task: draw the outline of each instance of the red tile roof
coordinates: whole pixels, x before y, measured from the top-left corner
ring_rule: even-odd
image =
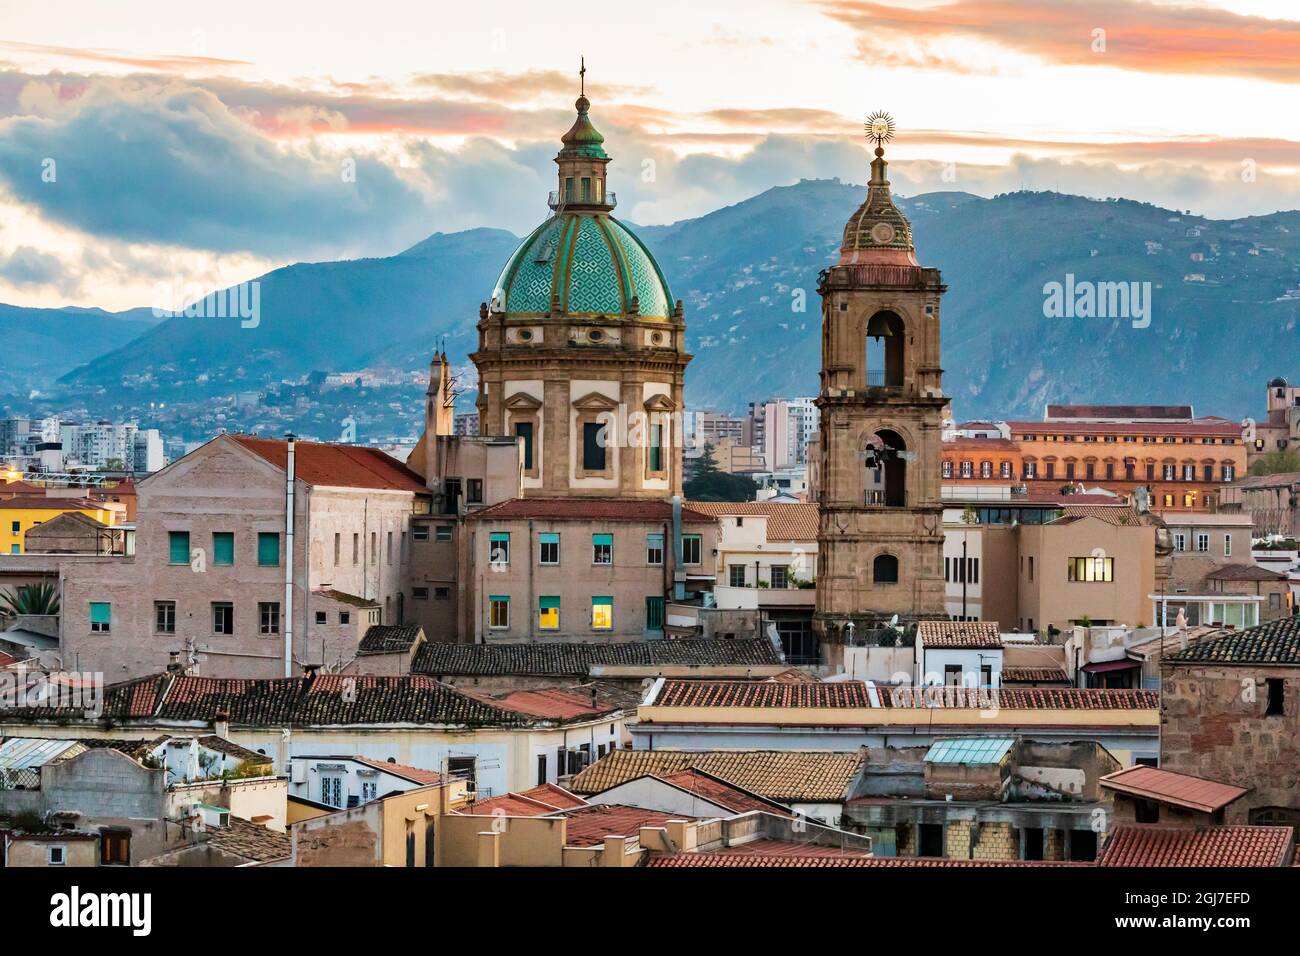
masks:
[[[508,793],[499,796],[476,802],[458,811],[459,815],[487,816],[496,815],[532,817],[554,815],[560,813],[561,809],[537,799],[530,798],[518,793]]]
[[[396,763],[358,756],[354,758],[357,762],[422,785],[436,784],[441,781],[442,775],[438,772]]]
[[[819,529],[819,506],[815,503],[765,502],[712,502],[690,501],[686,504],[691,510],[714,517],[760,515],[766,517],[766,542],[816,541]]]
[[[969,649],[994,649],[1003,647],[997,622],[987,621],[970,622],[948,621],[923,621],[918,624],[918,635],[925,647],[936,648]]]
[[[531,519],[544,520],[616,521],[661,523],[673,520],[671,502],[647,500],[643,501],[596,498],[529,498],[507,500],[472,513],[468,519],[478,521]],[[714,524],[716,519],[687,507],[682,507],[682,519],[684,523]]]
[[[418,493],[429,493],[424,480],[404,464],[378,449],[368,447],[297,441],[295,445],[295,476],[309,485],[407,491]],[[281,470],[287,468],[287,444],[284,440],[260,438],[247,435],[232,435],[232,439]]]
[[[1178,420],[1190,420],[1193,415],[1193,408],[1189,405],[1095,405],[1073,404],[1050,404],[1046,406],[1045,419],[1107,418],[1111,419],[1124,418]]]
[[[615,804],[585,806],[569,812],[567,816],[566,846],[593,846],[601,844],[606,836],[613,835],[626,837],[636,835],[641,827],[664,827],[669,820],[691,820],[696,819],[680,814],[673,814],[637,807]]]
[[[1135,690],[1060,688],[1005,688],[994,690],[968,688],[903,686],[876,688],[877,706],[909,708],[949,707],[975,709],[998,707],[1005,709],[1122,710],[1159,710],[1159,696],[1157,691]],[[675,707],[823,708],[869,708],[873,706],[866,683],[859,681],[803,683],[691,680],[666,680],[652,706]]]
[[[731,852],[730,848],[724,851],[666,854],[652,853],[646,865],[651,867],[694,868],[738,868],[753,867],[776,868],[861,867],[940,868],[1053,867],[1087,866],[1092,864],[1082,863],[1039,861],[985,860],[912,857],[883,857],[859,855],[851,852],[837,852],[831,855],[806,854],[794,855]]]
[[[1284,865],[1294,845],[1294,830],[1290,827],[1258,826],[1226,826],[1179,829],[1139,826],[1118,827],[1111,832],[1103,848],[1098,865],[1108,867],[1267,867]]]
[[[61,511],[100,511],[107,510],[104,503],[88,499],[39,496],[18,496],[11,498],[0,498],[0,509]]]
[[[1003,684],[1012,683],[1035,683],[1052,682],[1069,685],[1069,677],[1061,667],[1003,667],[999,678]]]
[[[661,778],[666,782],[698,796],[733,813],[745,813],[753,811],[761,811],[787,817],[791,815],[787,807],[753,793],[720,778],[696,769],[687,769]]]
[[[595,702],[588,696],[557,689],[538,689],[517,691],[495,697],[462,691],[469,696],[499,708],[532,717],[561,720],[595,716],[612,713],[621,708],[605,703]]]
[[[1194,422],[1148,422],[1144,423],[1069,421],[1031,422],[1008,422],[1014,437],[1018,437],[1022,434],[1043,435],[1064,434],[1068,435],[1113,434],[1118,435],[1210,437],[1242,437],[1240,424],[1211,419],[1202,419]]]
[[[561,787],[548,783],[546,783],[523,792],[519,795],[563,809],[571,809],[588,805],[585,800],[573,793]]]
[[[1135,766],[1101,777],[1100,782],[1102,787],[1130,795],[1186,808],[1205,813],[1212,813],[1245,795],[1249,790],[1207,779],[1148,766]]]

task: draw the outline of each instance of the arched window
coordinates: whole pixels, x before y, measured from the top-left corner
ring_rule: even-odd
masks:
[[[905,507],[907,503],[906,484],[906,447],[902,438],[894,431],[882,430],[869,438],[863,452],[864,465],[868,470],[864,503],[868,505],[881,505],[889,507]]]
[[[898,558],[890,554],[880,554],[873,560],[873,582],[879,584],[893,584],[898,582],[899,570]]]
[[[892,312],[885,311],[875,314],[868,322],[866,333],[866,386],[871,387],[899,387],[903,386],[904,325],[899,316]]]

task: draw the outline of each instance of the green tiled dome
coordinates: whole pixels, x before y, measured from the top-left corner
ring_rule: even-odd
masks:
[[[493,290],[493,308],[514,315],[542,315],[550,312],[552,301],[558,298],[559,309],[572,315],[617,317],[631,313],[634,297],[641,317],[667,318],[671,313],[673,300],[667,282],[647,249],[628,228],[610,216],[572,210],[552,217],[526,237],[507,262]]]

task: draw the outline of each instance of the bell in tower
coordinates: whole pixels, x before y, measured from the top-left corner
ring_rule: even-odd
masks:
[[[918,265],[910,224],[891,199],[883,145],[893,137],[893,121],[886,113],[870,116],[866,131],[876,145],[867,197],[845,226],[839,261],[821,273],[818,290],[822,300],[822,369],[818,405],[821,417],[821,491],[816,613],[814,620],[827,664],[840,662],[844,644],[869,642],[896,618],[900,624],[945,617],[942,569],[943,526],[939,476],[941,425],[946,399],[941,392],[940,341],[940,298],[945,290],[938,270]]]

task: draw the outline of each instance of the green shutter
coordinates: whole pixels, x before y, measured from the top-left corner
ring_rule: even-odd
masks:
[[[90,602],[90,622],[93,624],[109,624],[111,621],[111,603],[107,602]]]
[[[230,532],[213,532],[213,565],[234,565],[234,535]]]
[[[607,605],[612,606],[613,602],[612,596],[592,596],[592,605]]]
[[[490,602],[508,602],[511,598],[507,595],[490,595]]]
[[[540,533],[539,538],[540,542],[544,544],[559,544],[560,538],[559,533]]]
[[[541,596],[539,599],[539,608],[543,610],[560,608],[560,596]]]
[[[275,532],[258,532],[258,566],[277,566],[280,562],[280,534]]]
[[[612,546],[613,542],[613,534],[593,534],[592,539],[594,545],[607,545]]]
[[[649,596],[646,600],[646,629],[651,630],[662,630],[664,626],[665,614],[665,599],[661,596]]]
[[[170,564],[188,564],[190,560],[190,540],[188,532],[178,531],[169,532]]]
[[[490,535],[490,542],[508,542],[510,538],[510,534],[507,532],[492,532]]]

